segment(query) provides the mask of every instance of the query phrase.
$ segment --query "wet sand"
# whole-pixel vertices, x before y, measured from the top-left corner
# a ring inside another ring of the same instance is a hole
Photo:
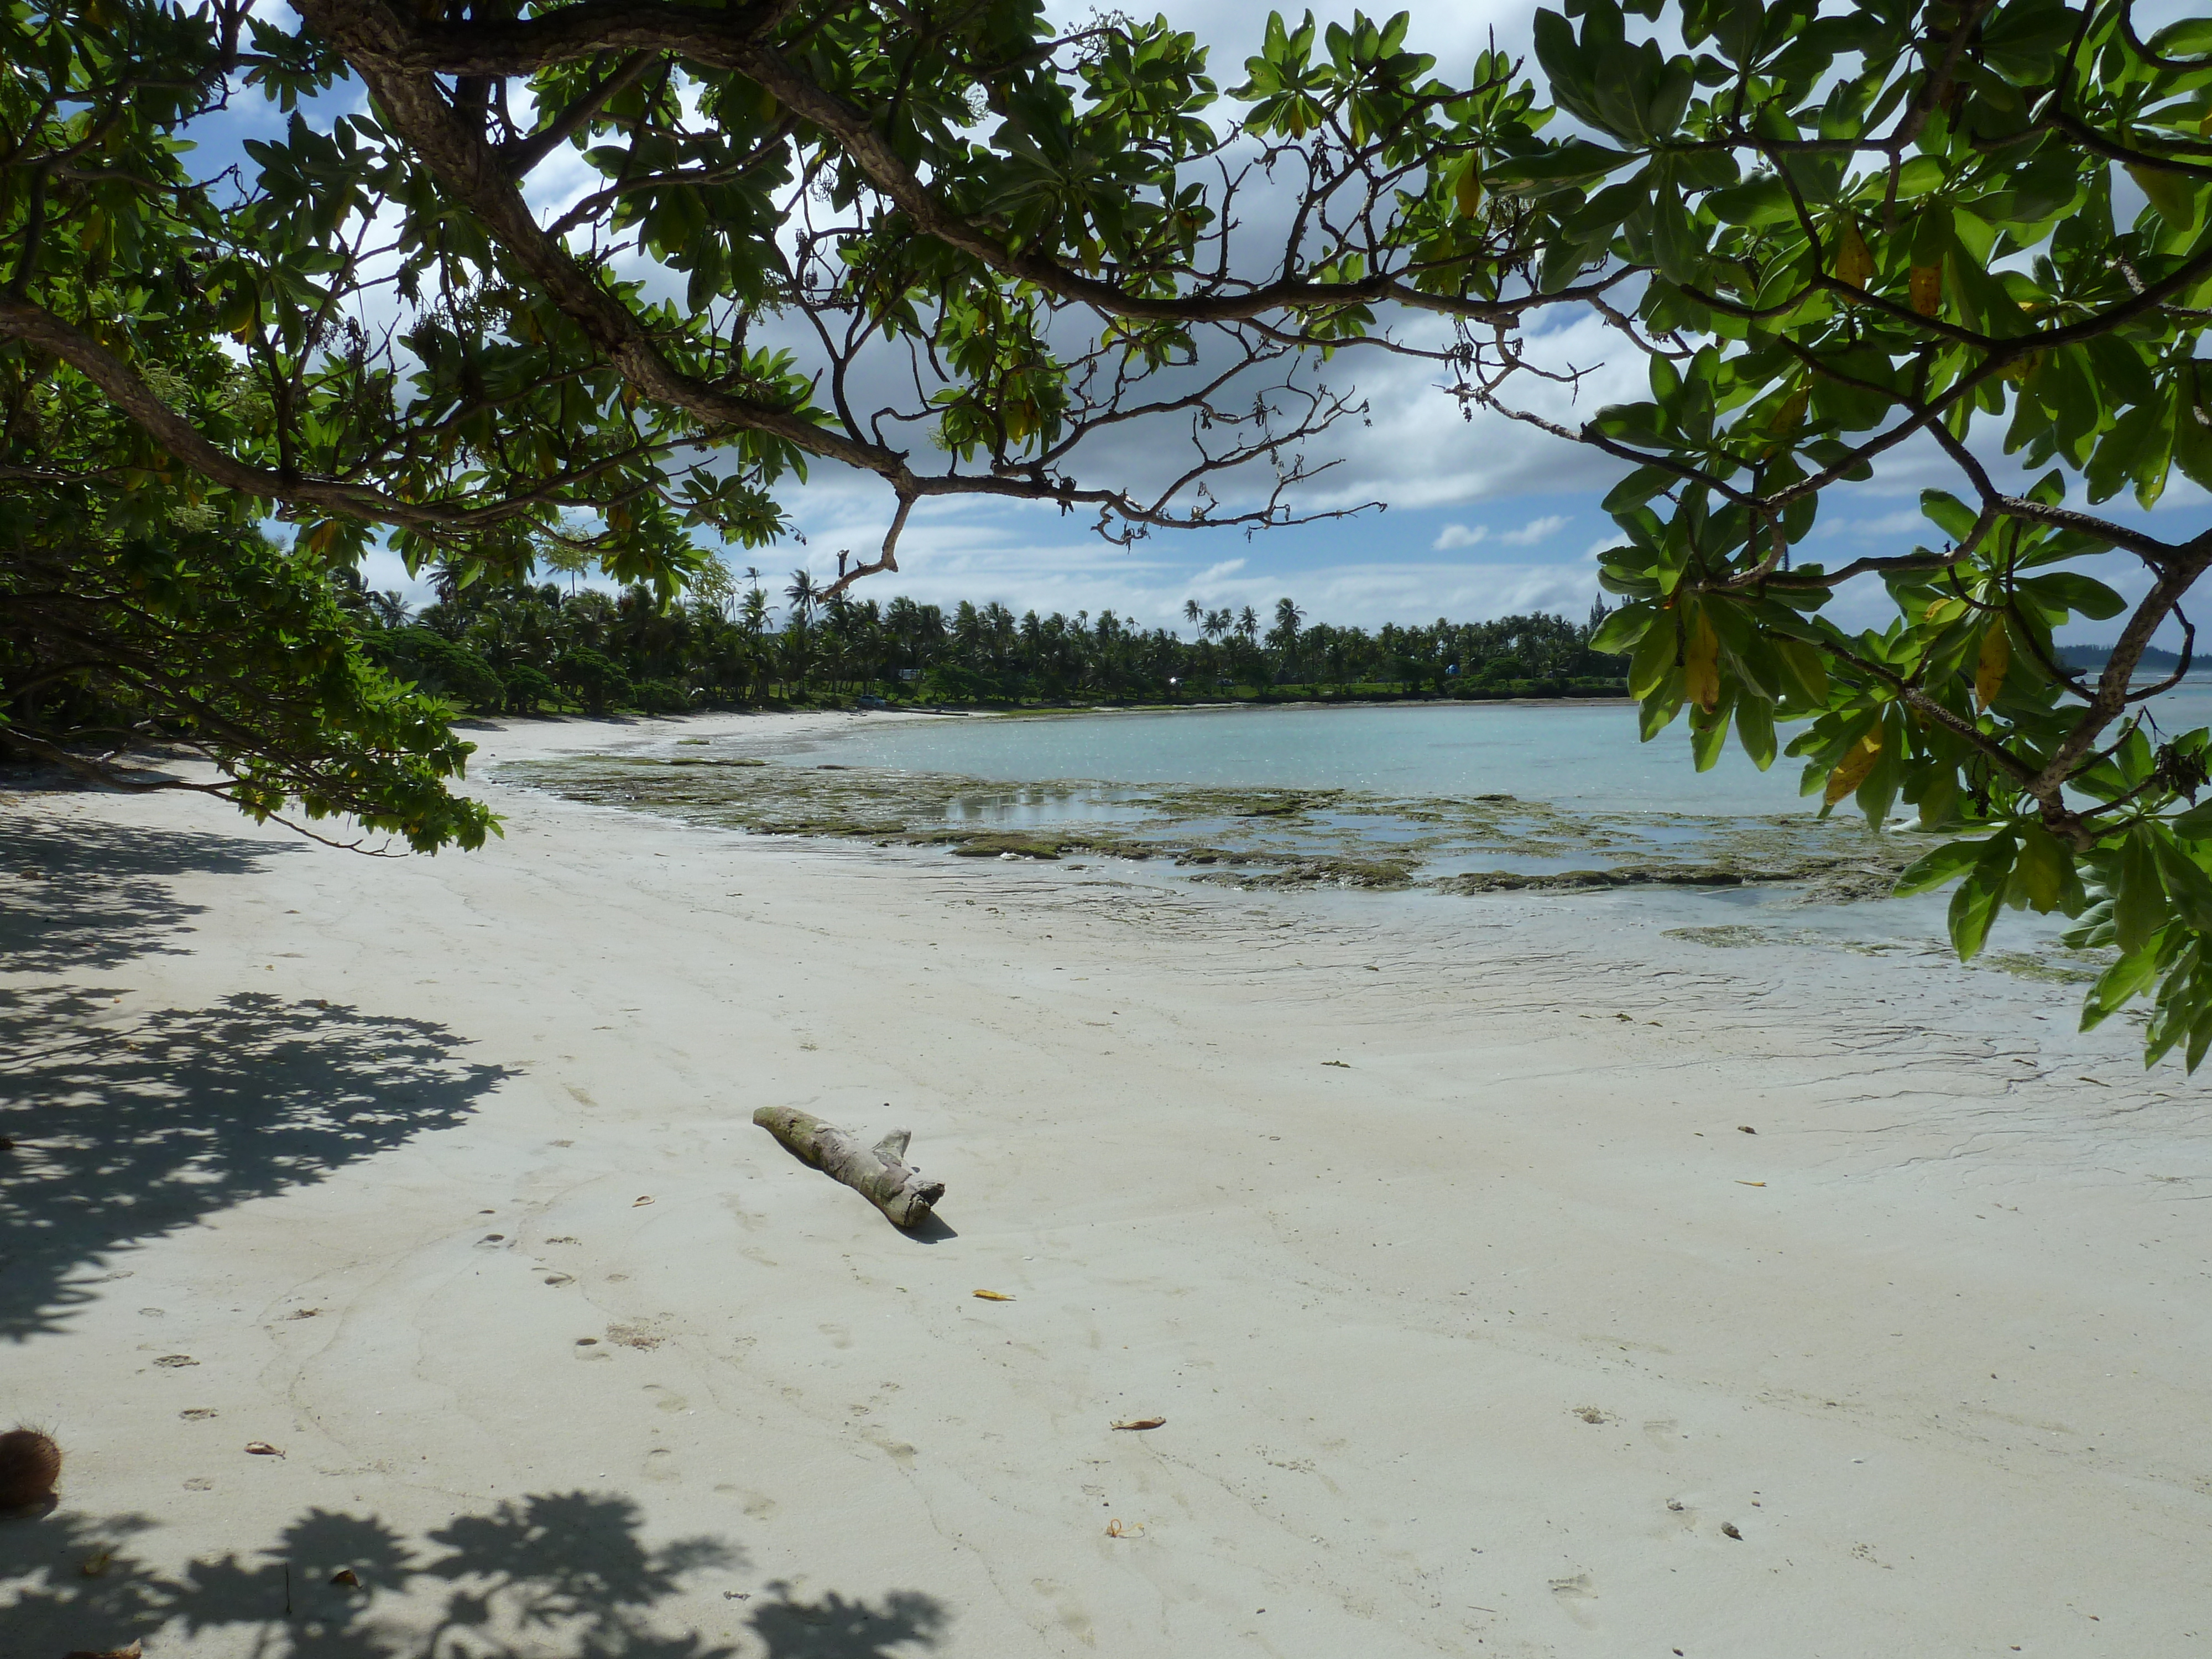
[[[743,836],[481,784],[508,830],[482,854],[380,860],[324,848],[196,800],[51,793],[0,799],[0,1135],[1,1416],[49,1425],[68,1452],[59,1509],[0,1526],[0,1652],[40,1656],[143,1639],[147,1659],[241,1656],[1069,1656],[2180,1654],[2210,1650],[2212,1137],[2200,1085],[2136,1063],[2130,1028],[2074,1034],[2077,988],[1960,969],[1934,952],[1705,947],[1678,937],[1688,898],[1256,895],[1164,883],[1138,867],[971,860]],[[750,1124],[759,1104],[794,1104],[857,1130],[911,1127],[915,1160],[949,1184],[939,1229],[908,1237]],[[486,759],[604,742],[604,728],[543,722],[481,733]]]

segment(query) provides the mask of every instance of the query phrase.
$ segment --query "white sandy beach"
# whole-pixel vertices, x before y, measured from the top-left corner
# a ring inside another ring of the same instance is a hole
[[[2175,1064],[2142,1073],[2131,1027],[2074,1036],[2079,991],[1917,956],[1696,947],[1629,898],[1291,896],[1172,887],[1133,870],[898,854],[698,830],[478,782],[507,831],[480,854],[364,859],[189,799],[54,792],[0,799],[0,1130],[22,1143],[0,1156],[0,1416],[50,1426],[68,1455],[58,1510],[0,1526],[0,1656],[39,1659],[143,1638],[145,1659],[742,1656],[745,1658],[1502,1655],[1864,1659],[1907,1655],[2212,1655],[2212,1112]],[[908,1238],[749,1122],[762,1104],[794,1104],[856,1129],[912,1128],[915,1161],[949,1184],[934,1235]],[[547,721],[480,733],[480,759],[605,743],[607,729]]]

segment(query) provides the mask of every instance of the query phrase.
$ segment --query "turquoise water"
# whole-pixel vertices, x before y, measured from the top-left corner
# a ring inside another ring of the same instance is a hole
[[[1499,793],[1595,811],[1746,815],[1817,811],[1818,800],[1799,795],[1802,763],[1784,755],[1762,775],[1731,738],[1721,762],[1705,775],[1693,769],[1685,721],[1646,744],[1638,742],[1635,708],[1625,704],[1423,704],[1340,708],[1297,707],[1093,713],[1049,717],[945,716],[925,720],[866,721],[790,752],[817,755],[848,765],[947,773],[1015,784],[1079,778],[1112,783],[1355,789],[1385,795],[1462,796]],[[2212,723],[2212,683],[2197,679],[2157,700],[2158,724],[2169,733]]]
[[[1011,783],[1082,778],[1112,782],[1266,787],[1346,788],[1390,795],[1458,796],[1501,793],[1599,811],[1759,815],[1811,809],[1797,794],[1799,763],[1784,757],[1763,775],[1733,746],[1711,773],[1693,769],[1686,731],[1668,732],[1647,745],[1638,743],[1636,710],[1626,705],[1420,704],[1374,707],[1239,708],[1093,714],[1048,718],[955,717],[858,724],[851,732],[821,739],[808,750],[849,765],[943,772]]]

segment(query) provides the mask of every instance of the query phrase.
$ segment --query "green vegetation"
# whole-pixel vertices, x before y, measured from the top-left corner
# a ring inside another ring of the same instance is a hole
[[[759,586],[665,607],[648,589],[563,594],[555,586],[458,586],[415,614],[393,593],[353,593],[366,650],[395,675],[448,701],[489,714],[629,709],[659,714],[703,708],[848,702],[860,696],[963,706],[1134,700],[1165,703],[1275,697],[1367,698],[1437,695],[1468,698],[1625,696],[1625,662],[1588,648],[1603,607],[1580,626],[1548,615],[1376,630],[1299,623],[1287,599],[1266,637],[1224,611],[1204,615],[1196,641],[1137,628],[1113,613],[1014,617],[1003,605],[961,603],[951,614],[898,597],[886,604],[840,594],[817,605],[801,571],[781,625]]]
[[[0,401],[13,400],[8,438],[15,462],[0,468],[0,750],[68,766],[130,788],[170,781],[135,763],[149,744],[179,744],[218,765],[214,780],[189,786],[229,799],[259,819],[295,811],[310,821],[348,817],[363,830],[398,834],[419,850],[478,846],[494,825],[485,807],[448,791],[471,747],[454,738],[441,706],[413,696],[379,668],[324,562],[270,541],[236,493],[205,490],[192,473],[169,471],[106,400],[64,376],[30,396],[21,377],[23,362],[0,355]],[[239,389],[228,363],[205,343],[173,342],[171,362],[192,377],[177,388],[219,405]],[[135,466],[111,466],[117,455],[137,455]]]
[[[1811,789],[1881,823],[1901,801],[1954,840],[1920,863],[1908,888],[1958,883],[1951,936],[1972,958],[2007,905],[2080,915],[2081,943],[2121,952],[2087,997],[2088,1022],[2149,994],[2148,1056],[2212,1051],[2212,738],[2155,728],[2135,677],[2160,628],[2195,638],[2182,606],[2212,564],[2212,534],[2158,533],[2095,510],[2124,489],[2148,507],[2177,473],[2212,488],[2212,392],[2200,354],[2212,290],[2212,20],[2188,15],[2145,39],[2129,0],[1581,1],[1535,16],[1535,70],[1489,51],[1453,79],[1407,45],[1409,20],[1273,22],[1225,95],[1193,34],[1112,14],[1063,35],[1031,4],[396,8],[385,0],[300,0],[296,11],[137,0],[0,9],[0,462],[6,600],[21,615],[0,664],[10,746],[120,775],[102,725],[185,737],[218,759],[248,810],[355,811],[428,846],[481,835],[482,819],[434,799],[460,760],[436,704],[396,696],[303,594],[311,568],[349,569],[378,538],[465,589],[513,592],[533,568],[592,569],[667,602],[711,574],[714,549],[768,545],[788,530],[782,495],[826,461],[882,485],[888,532],[814,598],[889,570],[916,503],[983,498],[1080,512],[1120,544],[1170,527],[1291,523],[1364,357],[1417,351],[1476,410],[1589,446],[1618,471],[1604,581],[1627,602],[1590,644],[1628,655],[1647,736],[1686,714],[1703,765],[1734,735],[1761,766],[1787,746]],[[586,642],[509,665],[430,628],[387,643],[398,672],[507,707],[650,705],[674,685]],[[1824,495],[1908,451],[1949,466],[1953,488],[1925,492],[1926,544],[1829,567],[1803,556]],[[1548,312],[1593,316],[1648,373],[1649,396],[1560,422]],[[235,170],[191,172],[188,143],[231,100],[258,97],[296,115]],[[1180,457],[1150,490],[1089,476],[1104,432]],[[600,182],[554,217],[526,199],[533,173],[563,149]],[[2094,677],[2058,657],[2052,629],[2075,617],[2123,620]],[[1886,589],[1893,621],[1853,632],[1823,614],[1850,586]],[[2131,603],[2092,573],[2106,555],[2132,561],[2148,586]],[[283,576],[255,532],[273,514],[294,531]],[[933,664],[950,696],[984,668]]]

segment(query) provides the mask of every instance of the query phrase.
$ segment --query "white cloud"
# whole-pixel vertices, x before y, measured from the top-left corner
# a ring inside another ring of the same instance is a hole
[[[1531,546],[1545,541],[1570,521],[1566,515],[1551,514],[1537,518],[1519,530],[1504,535],[1500,538],[1504,544],[1524,547]]]
[[[1442,551],[1474,546],[1487,539],[1490,532],[1484,526],[1469,527],[1462,524],[1454,523],[1446,526],[1431,544],[1431,551]]]

